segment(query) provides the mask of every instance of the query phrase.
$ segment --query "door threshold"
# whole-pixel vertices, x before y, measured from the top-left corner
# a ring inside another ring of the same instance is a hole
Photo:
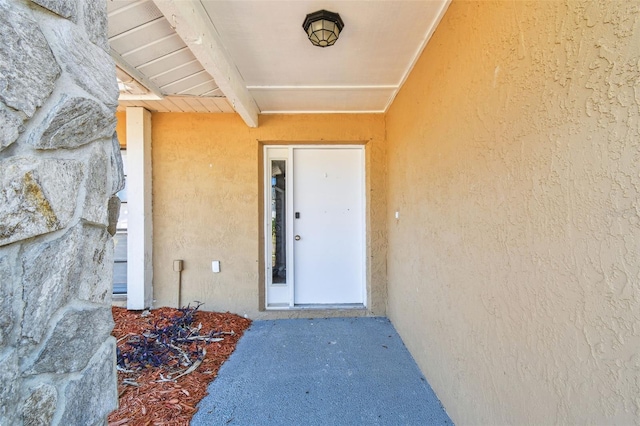
[[[298,304],[291,306],[288,304],[270,304],[265,308],[268,310],[366,310],[366,306],[363,304]]]

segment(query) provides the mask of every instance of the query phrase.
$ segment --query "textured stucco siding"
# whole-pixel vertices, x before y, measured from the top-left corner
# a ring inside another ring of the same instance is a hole
[[[388,314],[456,424],[640,424],[640,28],[640,2],[590,2],[476,2],[454,1],[387,115]]]
[[[385,177],[384,117],[380,115],[317,115],[261,116],[259,128],[250,128],[235,114],[193,114],[153,113],[152,118],[153,211],[154,306],[177,306],[178,273],[172,270],[173,259],[185,260],[182,275],[182,304],[195,300],[204,302],[207,310],[229,311],[255,318],[269,317],[318,316],[319,312],[291,311],[282,313],[260,311],[261,292],[264,286],[263,276],[262,219],[261,154],[264,144],[360,143],[365,145],[367,190],[367,278],[368,310],[351,313],[361,315],[384,315],[386,294]],[[211,270],[211,260],[221,260],[221,272],[215,275]]]

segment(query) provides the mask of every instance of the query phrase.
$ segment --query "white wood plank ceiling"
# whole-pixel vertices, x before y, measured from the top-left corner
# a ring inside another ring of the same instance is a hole
[[[365,0],[361,1],[315,0],[110,0],[108,4],[109,20],[109,39],[113,56],[118,66],[121,83],[120,109],[130,106],[143,106],[153,111],[184,112],[238,112],[249,126],[257,127],[257,115],[273,113],[383,113],[389,107],[445,12],[450,0]],[[324,49],[312,46],[301,26],[306,14],[325,8],[340,14],[346,26],[335,45]]]

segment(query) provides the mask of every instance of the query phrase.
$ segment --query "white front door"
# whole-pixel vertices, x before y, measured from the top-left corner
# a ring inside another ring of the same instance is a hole
[[[293,191],[294,274],[294,304],[363,304],[363,235],[364,231],[363,220],[364,195],[363,186],[363,152],[361,148],[294,148],[293,166],[294,170]]]
[[[323,305],[365,304],[365,276],[364,165],[364,148],[352,147],[289,147],[267,148],[267,167],[273,169],[266,176],[275,188],[267,192],[276,198],[267,202],[267,228],[273,233],[267,235],[267,241],[271,242],[267,248],[267,307]],[[287,153],[286,191],[287,195],[286,232],[276,233],[282,228],[277,219],[278,195],[283,187],[281,175],[284,164],[284,149]],[[287,257],[286,279],[282,279],[282,252],[286,246]],[[277,238],[288,240],[277,244]]]

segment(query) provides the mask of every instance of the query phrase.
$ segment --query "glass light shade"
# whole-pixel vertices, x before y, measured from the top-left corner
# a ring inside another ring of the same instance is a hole
[[[303,24],[303,28],[312,44],[319,47],[327,47],[333,45],[337,40],[344,26],[344,24],[339,14],[323,10],[318,11],[307,15]]]

